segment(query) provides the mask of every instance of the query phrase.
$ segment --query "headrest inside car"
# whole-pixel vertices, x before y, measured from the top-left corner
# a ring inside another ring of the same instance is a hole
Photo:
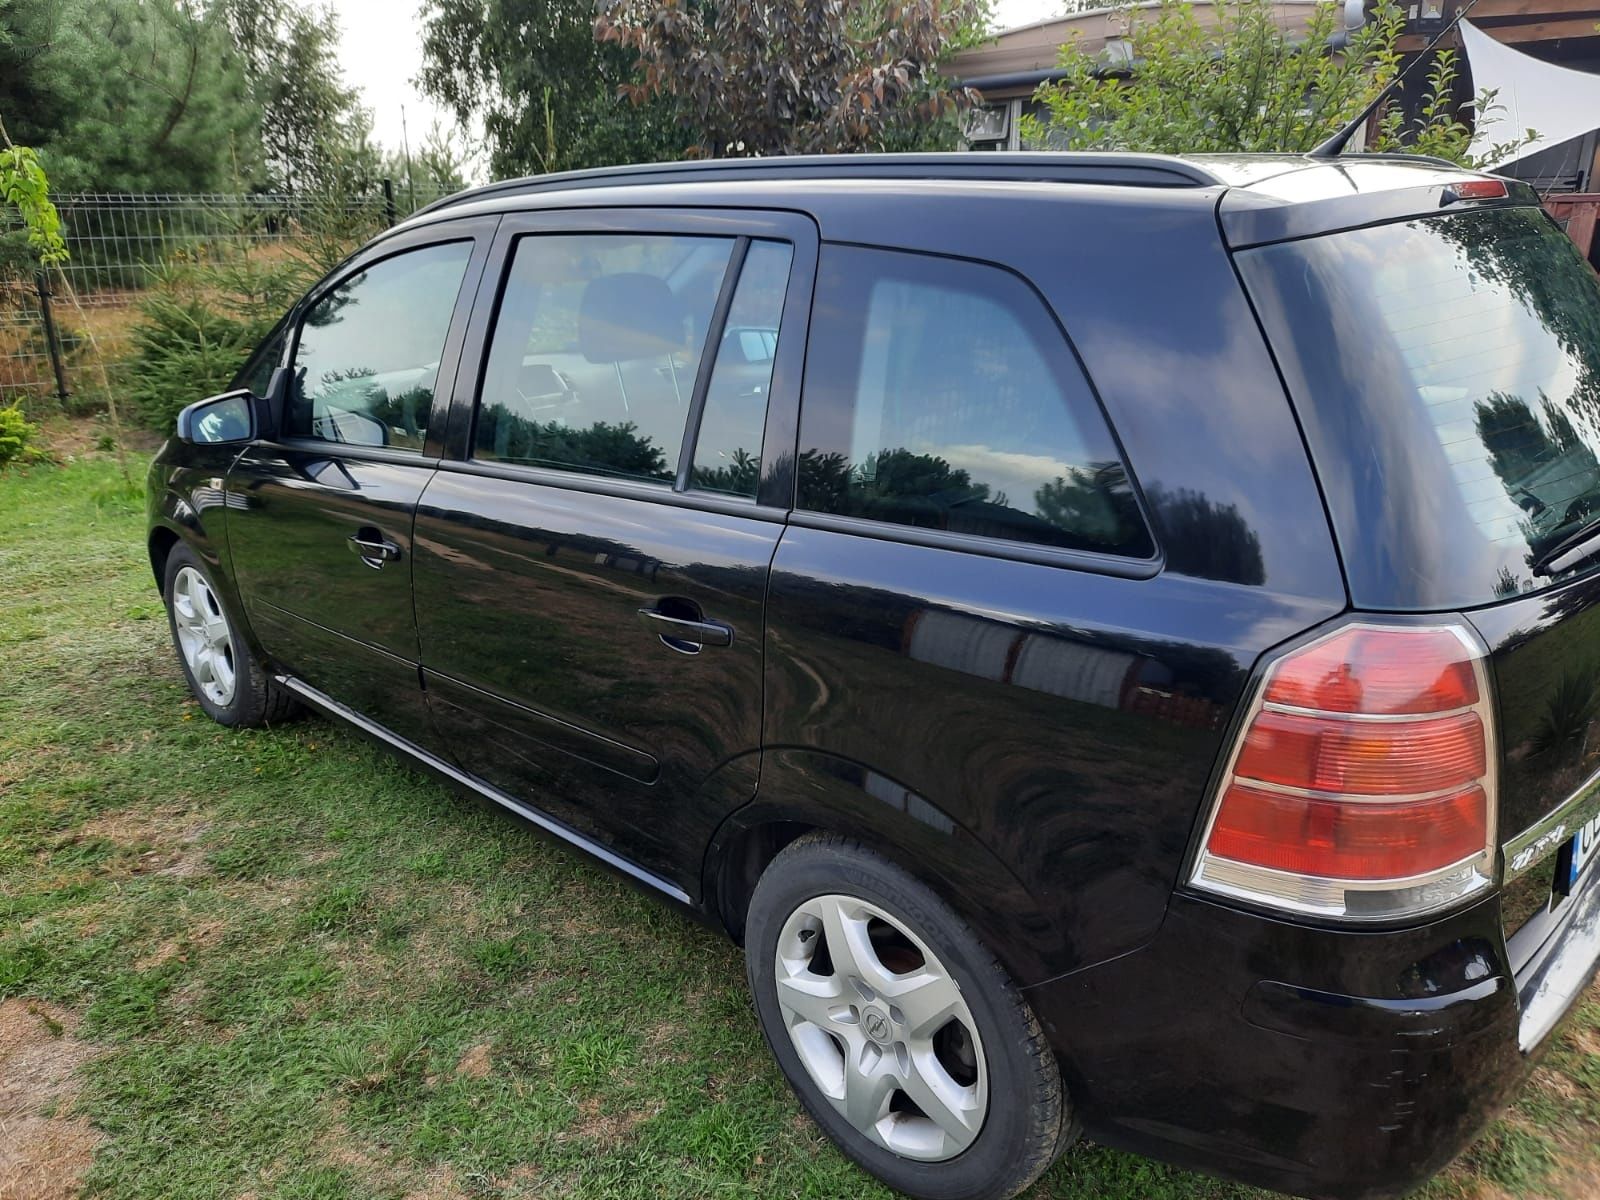
[[[578,325],[579,349],[590,363],[612,363],[662,357],[683,348],[686,311],[684,305],[660,277],[642,273],[623,273],[599,277],[587,283],[582,297]]]

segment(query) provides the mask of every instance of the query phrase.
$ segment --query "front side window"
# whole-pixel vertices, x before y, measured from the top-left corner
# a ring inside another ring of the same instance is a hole
[[[474,456],[479,459],[665,483],[675,479],[698,369],[735,240],[724,237],[613,234],[527,235],[517,242],[487,357],[474,436]]]
[[[420,451],[423,447],[442,353],[473,243],[461,241],[409,251],[382,260],[343,281],[309,308],[301,327],[294,361],[287,424],[290,434],[336,442]]]
[[[1154,551],[1113,438],[1075,358],[1039,297],[1023,280],[1000,268],[931,256],[831,245],[823,250],[808,352],[801,421],[800,506],[811,511],[1054,547],[1149,557]]]

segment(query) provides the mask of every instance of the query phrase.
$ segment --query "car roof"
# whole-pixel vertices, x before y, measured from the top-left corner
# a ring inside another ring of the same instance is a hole
[[[794,209],[810,213],[830,238],[828,215],[851,212],[851,236],[873,240],[859,210],[862,199],[937,200],[941,205],[1024,194],[1053,200],[1075,198],[1088,205],[1133,205],[1154,209],[1189,208],[1203,196],[1214,209],[1228,245],[1236,248],[1439,211],[1452,184],[1482,176],[1442,160],[1419,156],[1352,154],[1329,159],[1302,155],[1162,155],[1115,152],[984,153],[823,155],[638,164],[509,180],[463,191],[424,208],[399,228],[460,216],[568,207],[736,206]],[[1506,203],[1535,204],[1538,197],[1525,185],[1508,180]],[[905,221],[891,207],[882,214],[887,226]]]

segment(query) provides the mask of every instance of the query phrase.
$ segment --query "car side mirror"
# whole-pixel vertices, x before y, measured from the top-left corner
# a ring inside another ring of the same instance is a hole
[[[238,390],[207,398],[185,407],[178,415],[176,433],[179,440],[190,444],[222,444],[249,441],[256,435],[256,400],[248,390]]]
[[[271,377],[266,396],[257,396],[247,389],[239,389],[209,397],[187,406],[178,415],[176,429],[178,440],[193,444],[227,444],[272,437],[278,424],[289,379],[289,371],[278,367]]]

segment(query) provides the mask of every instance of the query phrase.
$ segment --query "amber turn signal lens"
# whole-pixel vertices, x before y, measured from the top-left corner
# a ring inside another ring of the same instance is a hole
[[[1480,717],[1471,711],[1450,716],[1399,722],[1364,722],[1337,717],[1288,714],[1266,710],[1251,723],[1234,770],[1234,777],[1320,792],[1345,793],[1366,796],[1408,796],[1458,787],[1479,779],[1485,771],[1485,741]]]

